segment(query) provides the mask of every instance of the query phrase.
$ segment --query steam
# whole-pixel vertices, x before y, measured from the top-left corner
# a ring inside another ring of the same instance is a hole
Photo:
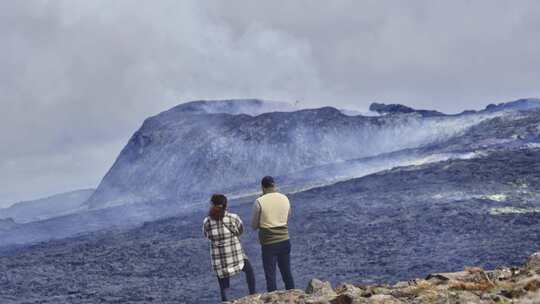
[[[0,152],[0,202],[7,204],[81,188],[95,187],[133,132],[146,117],[189,100],[256,97],[269,100],[300,101],[302,108],[326,105],[363,111],[373,101],[404,103],[413,107],[451,112],[484,107],[487,103],[538,95],[540,40],[535,39],[539,25],[540,2],[532,0],[519,1],[510,5],[504,0],[435,2],[420,0],[399,4],[382,1],[343,1],[312,4],[302,1],[228,2],[187,0],[183,1],[54,1],[0,1],[0,99],[3,115],[0,125],[2,145]]]
[[[0,3],[0,35],[3,39],[0,61],[0,96],[3,118],[0,122],[3,146],[10,148],[0,150],[0,201],[8,204],[76,189],[96,186],[140,122],[150,115],[188,100],[242,96],[253,96],[278,100],[293,100],[306,97],[322,87],[309,45],[285,32],[251,25],[240,35],[236,35],[228,26],[210,18],[200,1],[185,1],[133,2],[120,0],[113,3],[106,1],[37,1]]]

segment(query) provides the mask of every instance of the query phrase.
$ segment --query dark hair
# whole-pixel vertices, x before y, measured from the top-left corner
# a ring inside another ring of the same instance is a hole
[[[261,186],[264,188],[271,188],[275,186],[275,182],[272,176],[266,176],[262,178],[261,182]]]
[[[213,194],[211,198],[212,207],[210,208],[209,213],[209,217],[216,221],[219,220],[223,219],[227,206],[227,199],[225,195],[221,194]]]

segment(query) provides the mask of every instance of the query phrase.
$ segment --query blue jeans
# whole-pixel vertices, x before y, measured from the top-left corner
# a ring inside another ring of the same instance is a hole
[[[290,259],[291,245],[290,240],[289,240],[267,245],[261,245],[263,265],[267,286],[267,291],[270,292],[276,290],[276,262],[278,266],[287,291],[295,288],[290,265]]]

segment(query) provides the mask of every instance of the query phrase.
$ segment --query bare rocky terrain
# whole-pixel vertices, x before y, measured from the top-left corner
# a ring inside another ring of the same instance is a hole
[[[334,290],[330,283],[315,279],[311,280],[305,291],[301,290],[279,291],[250,296],[230,302],[236,304],[292,303],[345,304],[364,304],[435,303],[476,303],[481,304],[514,303],[532,304],[540,302],[540,251],[530,256],[525,265],[518,267],[499,267],[494,270],[487,271],[477,267],[467,267],[464,271],[449,273],[438,273],[430,274],[424,278],[398,282],[392,285],[387,284],[367,285],[356,285],[347,283],[339,284]]]

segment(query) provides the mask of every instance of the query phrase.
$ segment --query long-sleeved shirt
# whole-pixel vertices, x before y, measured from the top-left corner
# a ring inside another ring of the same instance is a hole
[[[239,216],[233,213],[225,212],[223,219],[218,221],[214,220],[207,216],[203,223],[203,232],[205,237],[211,241],[211,245],[210,250],[213,268],[219,278],[229,277],[240,272],[244,266],[245,255],[238,237],[243,233],[243,224]]]

